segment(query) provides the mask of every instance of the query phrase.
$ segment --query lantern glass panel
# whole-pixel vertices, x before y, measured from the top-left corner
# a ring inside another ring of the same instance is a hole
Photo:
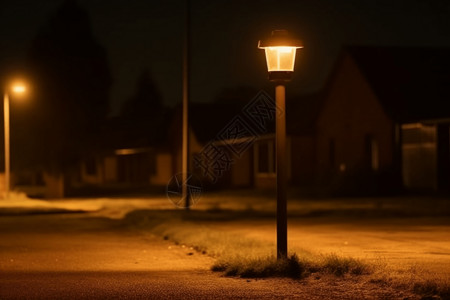
[[[266,47],[265,50],[266,57],[268,70],[269,72],[280,71],[288,71],[293,72],[294,68],[296,49],[298,47]]]

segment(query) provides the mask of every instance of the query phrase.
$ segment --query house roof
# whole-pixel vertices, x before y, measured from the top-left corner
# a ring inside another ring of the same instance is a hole
[[[351,46],[344,50],[353,58],[360,70],[367,80],[388,115],[394,120],[400,122],[415,122],[424,120],[443,119],[450,117],[450,48],[435,48],[385,47]]]
[[[170,111],[165,109],[157,115],[152,117],[141,119],[124,118],[119,116],[108,119],[104,124],[101,137],[99,141],[103,146],[104,149],[110,151],[118,149],[126,149],[130,148],[137,149],[149,147],[161,147],[167,143],[167,134],[170,118]]]
[[[189,123],[199,142],[205,143],[217,139],[217,135],[226,127],[233,118],[239,114],[243,106],[236,103],[191,103],[189,106]]]
[[[219,135],[236,117],[241,117],[253,133],[253,135],[261,135],[275,133],[275,121],[267,121],[263,130],[259,129],[251,121],[245,113],[245,107],[251,100],[248,101],[241,103],[191,103],[189,107],[189,120],[190,126],[195,133],[198,140],[203,143],[210,141],[222,139]],[[320,93],[303,96],[295,96],[291,97],[286,100],[286,121],[287,133],[291,135],[300,135],[311,134],[314,129],[314,123],[317,117],[323,99],[322,94]],[[250,132],[247,132],[250,137]]]

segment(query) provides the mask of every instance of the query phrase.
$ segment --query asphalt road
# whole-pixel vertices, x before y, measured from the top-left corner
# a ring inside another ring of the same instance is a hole
[[[28,216],[0,217],[0,299],[107,299],[131,299],[180,298],[187,299],[237,297],[275,297],[272,287],[255,282],[222,277],[209,271],[212,259],[181,245],[176,245],[155,236],[144,235],[130,231],[121,227],[118,221],[99,218],[86,218],[82,215],[32,215]]]
[[[362,280],[348,280],[336,278],[310,277],[301,281],[286,279],[249,280],[236,278],[226,278],[209,270],[213,258],[198,253],[182,245],[175,245],[158,237],[133,231],[121,225],[120,220],[94,217],[83,214],[46,214],[48,215],[0,216],[0,299],[251,299],[377,299],[381,296],[391,299],[405,299],[405,294],[401,292],[380,290],[376,285]]]

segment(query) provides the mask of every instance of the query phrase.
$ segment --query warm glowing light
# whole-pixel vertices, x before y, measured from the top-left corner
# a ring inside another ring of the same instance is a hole
[[[16,93],[24,93],[26,89],[24,85],[16,85],[12,87],[13,92]]]
[[[22,84],[16,84],[12,86],[12,91],[16,93],[24,93],[26,91],[26,87]]]
[[[9,87],[6,89],[13,93],[18,94],[22,94],[26,92],[27,92],[27,87],[23,80],[17,79],[16,80],[10,81],[10,82],[7,86]]]
[[[297,47],[288,47],[282,46],[280,47],[266,47],[265,50],[267,65],[269,72],[278,71],[287,71],[294,72],[294,67],[296,51]]]
[[[149,148],[127,148],[123,149],[119,149],[115,150],[115,154],[118,155],[131,155],[135,154],[144,153],[149,151]]]
[[[303,48],[302,42],[296,39],[292,39],[286,30],[276,30],[272,32],[270,37],[264,40],[260,40],[258,44],[258,49],[264,49],[265,51],[267,66],[269,73],[276,72],[285,72],[292,73],[294,69],[296,53],[296,49]]]

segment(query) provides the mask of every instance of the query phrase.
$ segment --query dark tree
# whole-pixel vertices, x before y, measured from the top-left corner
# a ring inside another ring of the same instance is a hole
[[[109,106],[109,90],[112,82],[105,51],[94,39],[88,14],[75,0],[67,0],[62,5],[49,19],[47,23],[39,31],[31,46],[29,53],[29,58],[34,80],[33,99],[29,104],[33,106],[33,113],[30,120],[32,136],[30,138],[32,144],[35,161],[40,163],[47,169],[59,172],[65,170],[79,160],[83,155],[92,151],[96,144],[101,125],[107,115]]]
[[[121,112],[121,116],[128,119],[147,119],[151,118],[160,114],[163,109],[162,97],[153,80],[148,70],[144,70],[139,77],[137,82],[136,91],[134,95],[124,103]]]
[[[154,145],[164,139],[165,132],[164,128],[165,124],[166,110],[163,104],[162,98],[160,93],[148,70],[144,70],[138,78],[136,88],[135,94],[124,103],[120,115],[123,132],[123,138],[124,146],[132,147],[135,146],[147,146]]]

